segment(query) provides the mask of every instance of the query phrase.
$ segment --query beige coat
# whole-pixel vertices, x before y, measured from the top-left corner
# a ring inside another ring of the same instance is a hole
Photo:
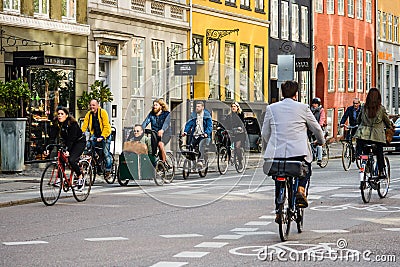
[[[391,123],[387,115],[385,108],[381,106],[377,113],[376,117],[372,118],[368,118],[366,109],[364,106],[357,119],[357,122],[359,126],[354,137],[360,139],[373,141],[381,143],[386,143],[385,127],[390,127]]]

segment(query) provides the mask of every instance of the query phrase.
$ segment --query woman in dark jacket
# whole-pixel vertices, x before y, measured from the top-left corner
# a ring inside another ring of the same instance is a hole
[[[229,130],[233,132],[232,140],[230,141],[234,142],[235,146],[235,152],[239,152],[237,151],[244,145],[246,138],[245,128],[244,121],[244,115],[241,109],[239,104],[237,102],[233,102],[231,105],[231,112],[225,117],[224,124],[225,129]],[[239,157],[241,157],[241,153],[237,153],[239,162],[243,160]],[[230,145],[230,142],[227,144]]]
[[[80,156],[83,152],[86,145],[86,140],[75,118],[71,115],[69,113],[68,109],[64,107],[57,108],[57,118],[54,122],[52,127],[50,130],[50,139],[55,141],[56,137],[61,137],[63,142],[66,147],[66,152],[63,154],[68,158],[68,162],[71,168],[75,173],[78,178],[78,190],[83,184],[83,174],[82,174],[78,164]]]

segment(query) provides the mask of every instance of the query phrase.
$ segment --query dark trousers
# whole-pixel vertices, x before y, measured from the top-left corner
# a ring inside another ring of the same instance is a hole
[[[368,149],[365,148],[364,145],[369,144],[375,144],[376,146],[375,150],[373,152],[377,157],[377,163],[379,172],[383,171],[383,170],[385,166],[383,150],[384,143],[376,142],[369,140],[357,139],[357,147],[360,151],[362,148],[362,152],[365,154],[367,154],[369,153]]]
[[[72,145],[72,147],[68,150],[69,152],[68,162],[71,168],[76,174],[77,177],[81,175],[82,174],[78,164],[80,156],[81,156],[86,146],[86,142],[85,138],[82,138],[82,139]]]

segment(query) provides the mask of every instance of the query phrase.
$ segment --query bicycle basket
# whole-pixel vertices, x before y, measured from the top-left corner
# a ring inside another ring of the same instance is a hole
[[[268,175],[269,176],[299,177],[300,178],[306,177],[308,173],[308,167],[306,163],[302,161],[280,160],[273,160],[269,159],[264,161],[263,169],[264,173]]]

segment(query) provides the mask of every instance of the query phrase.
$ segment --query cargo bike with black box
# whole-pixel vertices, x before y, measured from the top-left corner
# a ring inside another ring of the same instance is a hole
[[[149,129],[145,129],[145,135],[150,138],[152,148],[149,154],[140,154],[124,151],[119,157],[119,162],[117,170],[117,177],[118,183],[122,186],[126,186],[130,180],[153,180],[158,185],[162,185],[165,183],[170,183],[173,181],[175,174],[175,161],[171,152],[167,151],[166,154],[166,163],[161,160],[160,152],[157,147],[157,133],[154,131]]]

